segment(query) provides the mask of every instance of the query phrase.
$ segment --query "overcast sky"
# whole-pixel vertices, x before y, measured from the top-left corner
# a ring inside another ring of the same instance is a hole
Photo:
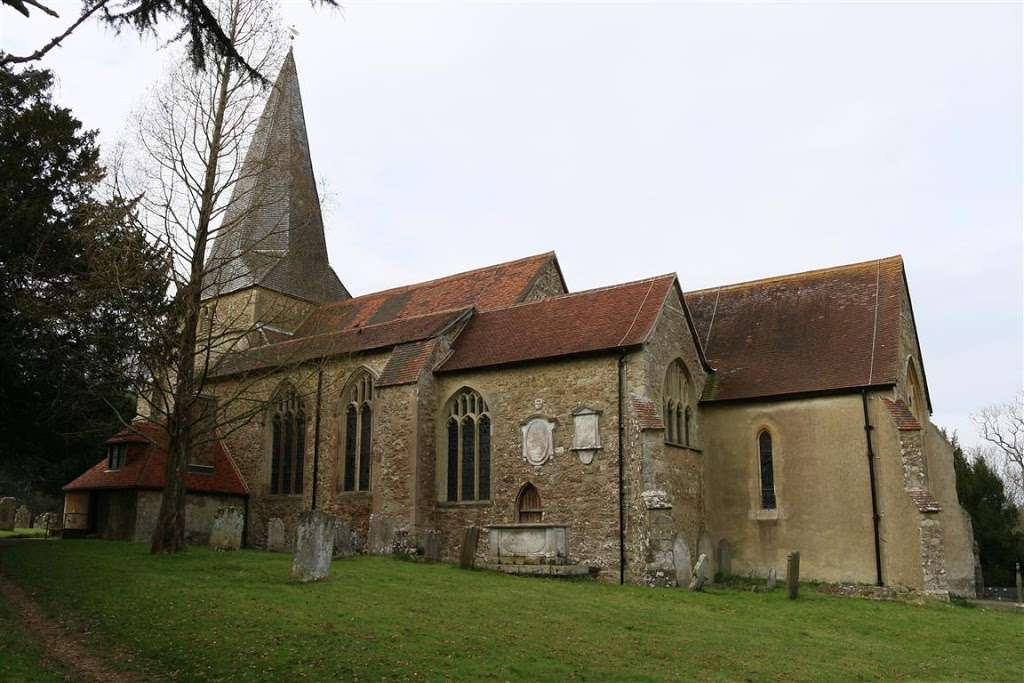
[[[902,253],[906,263],[937,423],[959,430],[967,443],[977,442],[968,415],[985,403],[1009,398],[1022,384],[1022,20],[1019,3],[909,4],[502,4],[345,2],[344,11],[312,11],[304,1],[285,2],[285,20],[300,30],[295,48],[316,174],[328,187],[326,222],[331,262],[349,289],[358,294],[555,249],[572,291],[675,271],[687,290]],[[113,33],[89,24],[43,63],[59,75],[57,97],[110,145],[170,56],[154,41]],[[62,29],[79,1],[56,0],[65,18],[23,17],[0,9],[0,43],[12,53],[30,52]]]

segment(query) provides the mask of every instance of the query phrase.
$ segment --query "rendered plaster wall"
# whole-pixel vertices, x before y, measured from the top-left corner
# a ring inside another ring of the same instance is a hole
[[[236,507],[244,510],[245,504],[244,498],[228,495],[187,493],[186,498],[185,518],[186,522],[185,535],[187,544],[204,545],[208,542],[217,510],[222,507]],[[136,515],[131,540],[135,542],[149,542],[156,526],[163,495],[161,491],[137,491]]]
[[[861,398],[856,394],[779,401],[725,404],[705,404],[702,409],[708,524],[715,547],[725,537],[733,548],[732,573],[765,577],[772,566],[783,577],[788,552],[801,551],[801,576],[822,581],[875,582],[875,561],[869,476]],[[903,490],[898,448],[875,443],[881,460],[890,464],[879,469],[879,484],[891,492],[882,501],[883,515],[895,515],[897,519],[917,511],[906,509],[910,502]],[[761,510],[757,436],[764,428],[771,432],[774,450],[774,476],[777,510]],[[917,555],[916,525],[912,541],[906,530],[891,524],[885,547],[887,554]],[[877,399],[872,412],[874,423],[887,415]],[[894,511],[892,499],[897,491],[904,504]]]

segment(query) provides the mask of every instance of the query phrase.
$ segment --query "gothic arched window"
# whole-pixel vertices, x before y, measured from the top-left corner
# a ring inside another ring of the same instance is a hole
[[[292,386],[286,383],[281,386],[275,394],[271,407],[271,465],[270,488],[271,494],[302,494],[303,486],[306,422],[306,417],[302,401]]]
[[[758,434],[758,446],[760,477],[760,500],[762,509],[771,510],[776,508],[776,499],[774,481],[774,457],[772,436],[766,429]]]
[[[447,410],[446,437],[447,448],[446,487],[447,500],[452,502],[490,500],[491,442],[491,421],[486,404],[480,394],[470,389],[463,389],[450,399]]]
[[[665,441],[674,445],[691,446],[693,438],[692,411],[691,403],[693,394],[687,370],[680,360],[676,360],[668,368],[663,389],[664,418],[665,426]]]
[[[374,388],[372,375],[367,370],[361,370],[351,379],[343,392],[344,408],[343,430],[342,491],[369,491],[371,483],[371,457],[372,423]]]

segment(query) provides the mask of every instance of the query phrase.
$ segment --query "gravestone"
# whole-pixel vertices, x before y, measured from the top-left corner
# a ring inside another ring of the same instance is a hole
[[[11,530],[15,529],[16,500],[11,497],[0,498],[0,530]]]
[[[336,517],[335,521],[333,550],[332,554],[334,558],[349,557],[355,555],[359,552],[359,540],[358,535]]]
[[[268,523],[267,539],[266,543],[268,552],[283,552],[287,550],[287,544],[285,534],[285,528],[283,520],[275,517],[270,519]]]
[[[311,510],[301,513],[296,536],[296,547],[291,570],[291,579],[304,583],[324,580],[328,578],[333,553],[335,524],[335,518],[318,510]]]
[[[720,540],[718,552],[718,571],[724,576],[732,576],[731,561],[732,549],[728,540],[724,538]]]
[[[31,528],[32,516],[30,511],[24,504],[17,509],[14,524],[15,528],[22,528],[24,529]]]
[[[1020,562],[1015,563],[1016,582],[1017,604],[1024,604],[1024,581],[1022,581],[1022,571]]]
[[[716,555],[715,547],[711,538],[706,529],[701,531],[698,537],[698,544],[696,550],[698,557],[703,554],[707,557],[708,564],[707,568],[708,578],[712,577],[715,571],[714,562]]]
[[[708,578],[710,570],[707,555],[701,553],[693,571],[693,576],[688,588],[692,591],[701,591]]]
[[[372,554],[384,555],[392,553],[394,548],[394,527],[392,519],[388,516],[380,513],[374,513],[370,515],[369,526],[368,551]]]
[[[475,565],[475,561],[479,540],[479,527],[473,526],[465,527],[462,545],[460,551],[460,557],[459,566],[464,569],[471,568]]]
[[[799,552],[791,552],[787,558],[787,597],[792,600],[798,598],[799,584],[799,570],[800,556]]]
[[[58,528],[56,513],[48,512],[37,515],[33,523],[33,528],[38,529],[54,529]]]
[[[236,550],[240,549],[244,522],[243,509],[236,507],[223,507],[218,509],[213,522],[209,543],[210,548],[218,550]]]
[[[683,534],[677,534],[673,543],[673,559],[677,586],[688,586],[691,580],[693,571],[690,552]]]
[[[767,589],[771,590],[775,589],[777,581],[777,573],[774,567],[770,567],[768,571],[767,584]]]
[[[976,596],[980,598],[983,597],[985,591],[984,580],[981,563],[980,562],[980,553],[977,541],[975,540],[973,545],[974,565],[974,576]]]
[[[440,533],[434,530],[429,530],[424,534],[423,552],[425,559],[432,561],[441,561],[441,537]]]

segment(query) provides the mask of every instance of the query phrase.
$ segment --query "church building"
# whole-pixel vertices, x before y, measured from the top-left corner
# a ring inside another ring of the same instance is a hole
[[[572,566],[610,582],[671,586],[686,581],[701,553],[716,571],[737,575],[784,574],[787,554],[799,550],[803,579],[897,586],[939,595],[973,595],[974,560],[971,524],[957,499],[951,446],[929,418],[932,408],[903,260],[900,256],[688,292],[673,273],[571,293],[553,252],[543,253],[353,298],[329,264],[294,58],[288,53],[246,157],[249,181],[239,184],[213,247],[205,286],[204,333],[215,342],[204,392],[232,427],[222,431],[211,470],[245,509],[245,543],[264,547],[270,520],[279,518],[292,539],[301,513],[314,508],[337,516],[364,541],[367,551],[422,553],[432,545],[444,560],[457,559],[466,526],[481,528],[480,563]],[[69,497],[99,490],[107,469],[102,463],[68,487]]]

